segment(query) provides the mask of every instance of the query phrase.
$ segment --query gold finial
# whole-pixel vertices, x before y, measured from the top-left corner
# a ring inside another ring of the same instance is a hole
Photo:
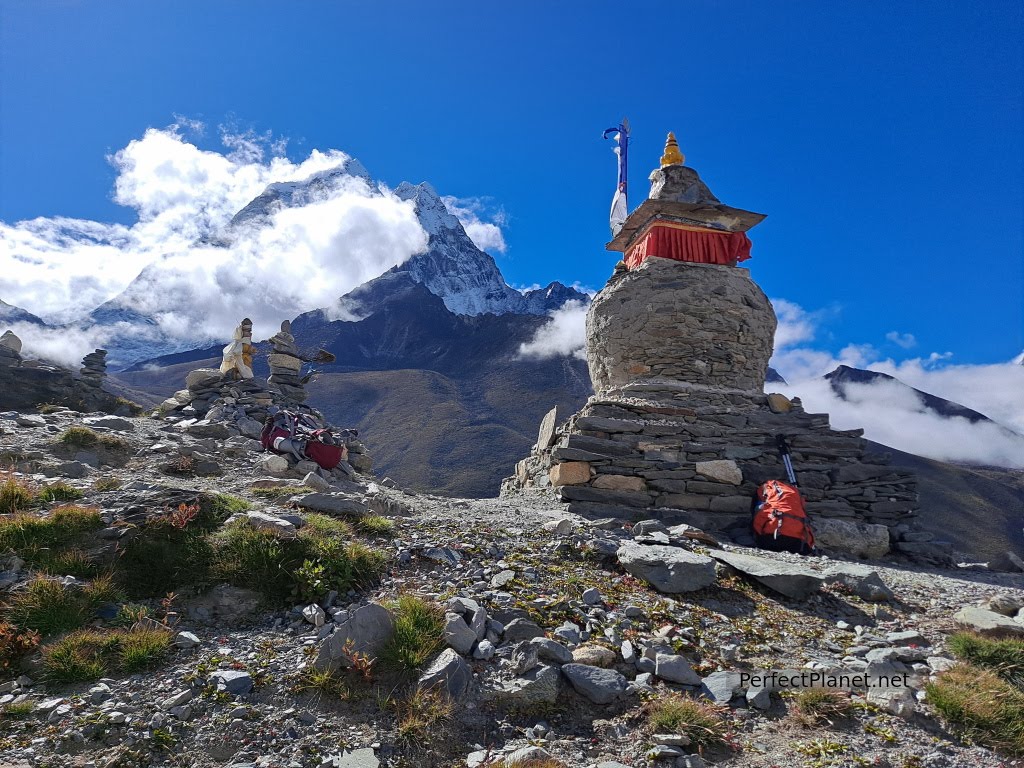
[[[672,165],[682,165],[685,161],[685,156],[680,152],[674,132],[669,132],[667,138],[664,153],[661,158],[660,165],[662,168]]]

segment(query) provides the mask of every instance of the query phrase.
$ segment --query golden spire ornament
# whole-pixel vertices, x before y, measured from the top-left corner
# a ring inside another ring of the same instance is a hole
[[[673,165],[682,165],[685,161],[685,157],[680,151],[674,132],[669,132],[667,138],[665,149],[660,161],[660,166],[662,168]]]

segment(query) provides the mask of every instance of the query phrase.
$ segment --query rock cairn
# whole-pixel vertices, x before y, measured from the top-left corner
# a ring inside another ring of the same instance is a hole
[[[587,316],[587,358],[595,393],[581,411],[568,417],[553,410],[544,419],[531,454],[516,465],[516,474],[503,482],[503,495],[536,488],[553,489],[571,511],[590,518],[653,519],[719,532],[739,543],[752,543],[749,532],[751,508],[756,489],[765,480],[787,478],[776,448],[776,435],[786,435],[819,544],[834,551],[866,558],[885,556],[892,544],[907,553],[943,560],[949,551],[909,525],[918,503],[916,480],[912,473],[886,465],[886,457],[867,453],[862,430],[833,431],[827,414],[806,414],[799,400],[763,391],[777,320],[770,302],[744,268],[650,256],[630,270],[623,261],[593,302]],[[709,193],[690,169],[674,165],[652,175],[653,191],[672,202],[697,197],[707,206]]]
[[[27,410],[43,404],[57,404],[84,411],[104,410],[110,413],[120,407],[115,398],[101,389],[103,373],[97,378],[84,376],[76,380],[69,369],[42,361],[22,358],[22,340],[8,329],[0,337],[0,410],[11,409]],[[99,350],[86,357],[86,362],[93,355],[104,351]]]
[[[298,403],[306,402],[307,394],[299,375],[303,364],[303,359],[296,347],[294,337],[291,333],[290,320],[282,322],[280,331],[269,339],[273,349],[268,357],[270,372],[269,383],[272,389],[282,395],[285,399]]]
[[[95,351],[86,355],[81,362],[83,366],[80,370],[81,380],[86,385],[95,389],[100,389],[106,374],[106,359],[107,351],[103,349],[96,349]]]

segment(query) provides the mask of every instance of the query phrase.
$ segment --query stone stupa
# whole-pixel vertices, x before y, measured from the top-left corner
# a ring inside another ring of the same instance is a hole
[[[571,511],[590,518],[657,519],[670,523],[686,523],[742,541],[749,530],[751,501],[760,482],[787,477],[776,447],[776,435],[786,436],[820,546],[870,559],[888,553],[891,543],[911,553],[919,542],[903,540],[917,505],[916,480],[910,472],[888,466],[884,455],[868,454],[861,430],[831,430],[827,414],[806,414],[799,400],[763,392],[777,321],[771,303],[740,262],[750,259],[751,242],[746,233],[766,216],[723,205],[685,162],[671,133],[660,168],[651,173],[651,197],[632,213],[607,248],[625,255],[589,309],[586,327],[587,360],[595,393],[581,411],[567,418],[553,410],[542,421],[537,444],[502,486],[505,495],[532,489],[552,489]]]

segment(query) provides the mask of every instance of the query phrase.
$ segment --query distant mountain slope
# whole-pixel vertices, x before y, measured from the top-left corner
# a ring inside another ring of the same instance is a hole
[[[19,322],[29,323],[37,325],[46,325],[42,319],[27,311],[18,307],[8,304],[0,300],[0,326],[7,325]],[[0,329],[1,333],[7,329]]]
[[[869,385],[884,382],[890,383],[916,393],[924,407],[940,416],[965,418],[972,423],[985,422],[996,424],[993,420],[979,412],[959,404],[909,386],[895,377],[883,373],[841,365],[833,371],[825,375],[825,379],[829,381],[832,389],[840,398],[847,399],[847,386],[851,384],[865,384]]]
[[[891,454],[892,464],[914,470],[918,475],[921,512],[919,518],[924,528],[942,539],[953,542],[955,548],[973,560],[987,562],[994,568],[1014,570],[1014,566],[1006,556],[1008,550],[1024,558],[1024,471],[962,466],[928,459],[872,443],[871,452]]]

